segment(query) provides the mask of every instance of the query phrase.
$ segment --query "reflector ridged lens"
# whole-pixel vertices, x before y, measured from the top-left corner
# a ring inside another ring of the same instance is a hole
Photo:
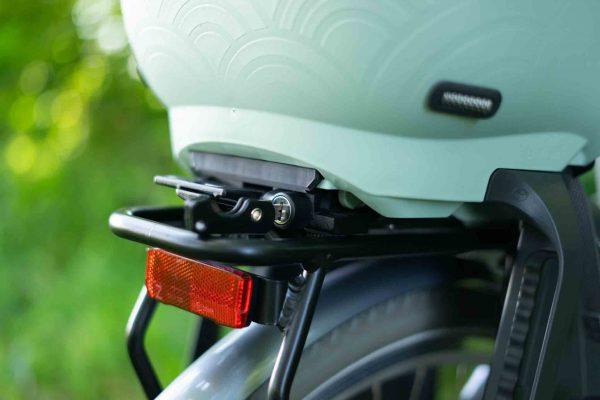
[[[161,249],[147,249],[146,285],[149,295],[160,302],[175,306],[213,320],[218,324],[236,328],[248,326],[253,283],[252,277],[244,272],[228,267],[211,265],[206,263],[192,260],[170,253]]]

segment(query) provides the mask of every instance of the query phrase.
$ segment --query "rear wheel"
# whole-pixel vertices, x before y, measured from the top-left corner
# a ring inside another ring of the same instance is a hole
[[[483,387],[486,377],[499,315],[499,295],[479,288],[455,286],[406,293],[365,310],[339,325],[304,350],[292,390],[291,399],[349,399],[353,400],[420,399],[437,399],[476,398],[474,393]],[[264,383],[252,398],[265,398],[268,382]]]

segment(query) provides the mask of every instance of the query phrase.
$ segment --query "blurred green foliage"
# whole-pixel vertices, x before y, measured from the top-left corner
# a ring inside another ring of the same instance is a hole
[[[175,171],[171,160],[166,112],[135,75],[135,62],[129,55],[115,0],[25,0],[0,3],[0,399],[141,398],[142,393],[127,359],[124,342],[124,330],[128,314],[143,283],[144,247],[117,239],[108,231],[107,220],[111,210],[127,205],[174,202],[172,194],[151,184],[152,174]],[[173,378],[185,363],[183,348],[189,339],[192,317],[172,309],[162,308],[150,333],[149,344],[153,356],[160,360],[159,372],[165,381]]]
[[[171,160],[166,112],[135,74],[135,62],[129,55],[115,0],[39,0],[11,1],[3,0],[0,7],[0,399],[68,399],[142,398],[142,394],[128,361],[124,343],[124,328],[131,307],[143,282],[144,252],[142,247],[113,237],[106,226],[111,210],[127,205],[168,203],[175,200],[170,192],[152,186],[152,174],[173,171],[176,167]],[[184,348],[190,338],[193,317],[171,308],[161,308],[150,333],[149,346],[164,382],[174,378],[185,362]],[[593,191],[593,178],[589,173],[584,180],[588,190]]]

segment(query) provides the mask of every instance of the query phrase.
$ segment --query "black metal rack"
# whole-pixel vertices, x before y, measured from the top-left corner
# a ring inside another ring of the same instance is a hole
[[[336,236],[285,238],[250,237],[246,238],[222,237],[201,239],[197,233],[183,228],[181,222],[184,211],[183,207],[158,208],[154,207],[138,207],[116,211],[111,215],[109,223],[112,230],[115,234],[126,239],[167,250],[196,260],[208,260],[252,266],[273,266],[300,263],[308,270],[330,265],[335,261],[369,257],[434,255],[439,254],[451,254],[480,249],[505,248],[515,236],[513,226],[501,224],[500,225],[468,228],[458,224],[452,227],[444,226],[437,231],[431,230],[413,229],[410,224],[391,233]]]
[[[300,299],[287,326],[281,327],[284,335],[278,358],[269,384],[269,399],[287,399],[304,344],[326,270],[340,260],[394,256],[408,256],[453,254],[480,249],[503,249],[514,246],[515,230],[513,225],[500,225],[480,227],[466,227],[458,223],[448,225],[441,220],[439,226],[432,225],[425,229],[408,221],[389,232],[351,235],[323,235],[280,238],[267,235],[220,235],[204,236],[190,229],[188,223],[184,223],[185,207],[137,207],[114,212],[110,218],[110,228],[118,236],[154,247],[159,247],[168,251],[197,260],[206,260],[250,266],[269,266],[273,269],[286,268],[291,264],[301,265],[305,271]],[[162,389],[143,346],[144,335],[156,305],[143,290],[130,318],[128,329],[128,345],[130,357],[143,387],[149,399],[156,397]],[[270,305],[262,305],[263,309]]]

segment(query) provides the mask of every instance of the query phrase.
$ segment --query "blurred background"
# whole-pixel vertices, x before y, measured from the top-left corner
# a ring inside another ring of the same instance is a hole
[[[128,361],[124,341],[124,331],[129,312],[143,283],[145,262],[144,247],[115,238],[108,229],[107,219],[113,209],[133,204],[163,204],[177,201],[172,192],[152,185],[153,174],[178,172],[171,159],[166,112],[139,80],[120,20],[118,0],[29,0],[0,2],[0,399],[129,399],[142,398],[142,393]],[[151,356],[157,360],[157,369],[165,383],[173,378],[186,362],[184,348],[190,339],[193,316],[164,306],[158,312],[148,337]]]
[[[128,205],[173,203],[177,201],[172,191],[153,186],[153,174],[178,172],[171,158],[166,113],[161,105],[140,81],[120,22],[118,0],[38,0],[14,1],[2,0],[0,6],[0,399],[134,399],[143,397],[126,355],[124,331],[129,312],[143,283],[145,259],[144,247],[115,238],[107,228],[108,216],[114,209]],[[172,308],[161,307],[149,332],[148,348],[163,382],[172,380],[187,362],[185,348],[191,339],[194,317]],[[593,192],[593,177],[589,173],[584,179],[588,191]]]

